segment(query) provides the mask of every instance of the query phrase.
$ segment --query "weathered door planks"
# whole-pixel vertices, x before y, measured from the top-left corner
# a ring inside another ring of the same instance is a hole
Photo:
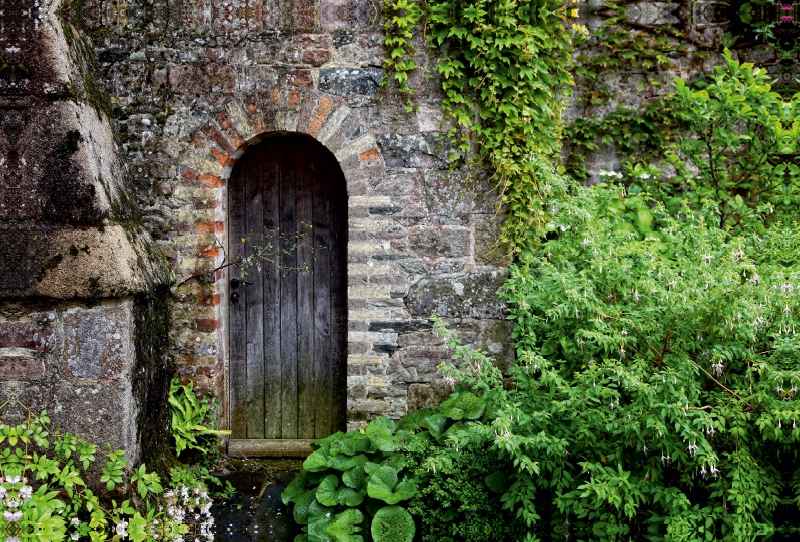
[[[304,243],[314,246],[279,254],[276,260],[286,267],[308,266],[310,272],[283,271],[267,263],[259,270],[251,267],[247,277],[254,285],[235,288],[241,297],[238,303],[230,302],[230,394],[232,439],[308,439],[321,438],[344,428],[346,407],[346,303],[347,201],[345,180],[337,161],[321,144],[307,137],[293,134],[273,136],[250,148],[234,167],[229,184],[229,243],[231,255],[252,254],[252,248],[241,241],[249,236],[257,244],[263,231],[276,229],[287,238],[287,245],[298,231],[307,233]]]

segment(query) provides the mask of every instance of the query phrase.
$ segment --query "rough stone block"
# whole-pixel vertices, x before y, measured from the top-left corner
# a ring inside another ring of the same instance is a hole
[[[41,380],[45,378],[45,369],[43,360],[30,357],[20,356],[0,356],[0,381],[28,381]]]
[[[475,260],[476,264],[481,265],[501,267],[508,267],[512,261],[509,245],[500,241],[504,219],[501,215],[495,214],[493,215],[474,215],[475,227]]]
[[[416,383],[409,385],[408,392],[408,411],[411,412],[419,411],[428,408],[438,407],[452,392],[452,388],[443,384],[438,383],[422,384]]]
[[[317,18],[317,2],[314,0],[267,0],[265,9],[266,17],[265,23],[268,28],[277,28],[283,30],[289,30],[312,31],[315,26]]]
[[[443,228],[433,228],[422,230],[409,235],[409,243],[411,248],[415,254],[421,257],[437,258],[460,257],[465,257],[469,256],[470,250],[470,231],[465,229]]]
[[[130,312],[117,308],[99,307],[67,313],[64,317],[65,337],[60,363],[60,371],[62,375],[75,378],[96,380],[116,377],[129,370],[133,357],[131,332],[133,325]]]
[[[438,133],[422,133],[418,134],[384,134],[376,137],[387,167],[410,168],[428,168],[443,169],[448,167],[448,144],[444,141],[438,141]]]
[[[320,6],[321,16],[321,25],[324,30],[348,30],[368,27],[374,18],[375,13],[374,4],[366,0],[321,0]]]
[[[380,91],[380,84],[383,74],[383,70],[375,68],[360,69],[338,68],[320,69],[319,84],[319,90],[332,94],[344,96],[349,95],[359,95],[376,96]]]
[[[232,67],[212,62],[199,66],[176,66],[170,70],[169,78],[173,91],[184,93],[231,91],[236,87],[237,75]]]
[[[480,318],[503,319],[505,315],[505,303],[497,297],[497,291],[507,278],[506,271],[492,271],[451,278],[422,279],[411,287],[405,300],[405,304],[412,316],[425,317],[435,314],[447,318]]]

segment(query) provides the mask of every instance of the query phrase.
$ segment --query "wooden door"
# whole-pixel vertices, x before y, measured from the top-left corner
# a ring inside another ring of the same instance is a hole
[[[229,318],[231,439],[314,439],[327,436],[345,427],[346,388],[347,244],[347,197],[344,177],[336,158],[321,144],[305,135],[274,135],[250,148],[234,167],[229,184],[229,249],[232,256],[252,254],[252,244],[266,228],[291,239],[299,230],[308,232],[305,242],[315,248],[292,250],[289,241],[279,241],[287,253],[280,254],[277,260],[284,269],[308,264],[308,272],[287,271],[265,262],[261,270],[250,268],[247,278],[253,285],[229,286]],[[230,296],[235,292],[240,295],[237,303]],[[238,275],[232,267],[229,279]],[[242,243],[250,235],[252,243]]]

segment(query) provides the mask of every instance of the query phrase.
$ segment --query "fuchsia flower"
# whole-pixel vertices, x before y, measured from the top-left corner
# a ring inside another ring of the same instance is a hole
[[[781,16],[781,22],[792,22],[794,18],[793,16]]]
[[[780,9],[784,11],[789,11],[794,9],[794,6],[792,5],[781,5]]]

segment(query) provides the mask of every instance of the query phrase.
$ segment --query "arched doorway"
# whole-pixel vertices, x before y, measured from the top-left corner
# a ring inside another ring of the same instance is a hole
[[[262,232],[279,232],[285,239],[277,241],[282,252],[276,260],[284,269],[308,264],[308,272],[287,271],[268,263],[259,270],[251,267],[247,277],[250,285],[230,283],[230,279],[240,278],[234,268],[229,275],[229,366],[231,441],[245,439],[253,444],[255,440],[316,439],[344,429],[346,420],[347,218],[348,209],[345,179],[337,160],[322,144],[305,135],[279,133],[248,149],[233,169],[229,183],[229,250],[232,257],[250,255]],[[309,233],[304,240],[315,248],[291,250],[294,234],[303,231]]]

